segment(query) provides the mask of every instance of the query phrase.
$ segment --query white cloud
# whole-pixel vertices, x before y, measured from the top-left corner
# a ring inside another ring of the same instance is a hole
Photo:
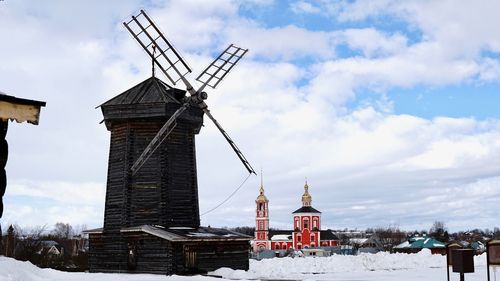
[[[292,4],[291,2],[290,7],[293,12],[298,14],[303,13],[316,14],[321,12],[321,9],[308,2],[304,1],[298,1],[293,3]]]
[[[81,224],[86,224],[92,227],[99,227],[102,221],[105,193],[105,183],[84,183],[52,181],[29,181],[25,180],[19,181],[15,180],[9,180],[9,182],[4,199],[5,210],[2,220],[2,225],[15,224],[24,226],[46,225],[50,227],[58,222],[70,223],[74,226]]]
[[[213,113],[256,168],[264,166],[266,192],[271,201],[271,219],[276,226],[289,227],[290,212],[299,207],[304,176],[308,176],[315,206],[322,210],[325,224],[337,227],[362,227],[385,223],[388,219],[408,228],[428,226],[441,216],[456,228],[493,226],[496,216],[492,212],[500,167],[500,126],[498,120],[479,121],[473,118],[440,118],[428,119],[392,112],[392,103],[383,93],[395,87],[447,85],[498,80],[498,61],[492,58],[481,58],[479,54],[482,49],[493,51],[498,49],[498,34],[491,29],[499,25],[480,26],[475,15],[447,12],[439,16],[440,5],[451,5],[452,12],[462,5],[418,3],[400,4],[389,1],[342,3],[336,6],[341,20],[356,20],[388,12],[403,15],[414,12],[407,20],[423,33],[421,41],[411,43],[404,33],[380,31],[373,27],[319,32],[291,25],[267,28],[264,24],[239,16],[237,2],[201,3],[194,1],[160,3],[148,11],[196,71],[200,71],[229,41],[249,48],[250,52],[215,91],[210,91],[208,103]],[[2,90],[11,94],[48,101],[47,107],[42,110],[40,127],[13,124],[9,129],[10,154],[8,168],[10,185],[7,189],[5,217],[11,221],[31,225],[62,221],[99,226],[102,220],[109,136],[104,126],[98,124],[102,117],[93,107],[150,76],[150,60],[120,25],[121,19],[137,7],[134,1],[115,11],[115,5],[102,5],[97,20],[89,22],[84,8],[72,18],[62,17],[72,5],[50,9],[53,5],[32,8],[37,14],[26,14],[26,2],[19,7],[6,0],[9,9],[0,10],[0,32],[13,40],[0,46]],[[207,211],[233,191],[246,176],[245,171],[216,128],[208,120],[197,139],[197,153],[201,211]],[[216,211],[203,217],[203,224],[220,225],[253,225],[254,200],[260,181],[254,176],[233,199]],[[368,103],[353,109],[347,106],[360,89],[373,92],[376,106]],[[360,52],[359,56],[338,58],[335,50],[341,44]],[[296,59],[311,60],[311,64],[295,64]],[[485,12],[486,22],[498,19]],[[443,27],[438,26],[432,15],[444,22]],[[466,44],[459,44],[456,38],[466,38]],[[459,208],[464,208],[477,217],[469,216]]]
[[[7,196],[27,196],[35,198],[49,199],[58,203],[77,205],[95,204],[99,202],[102,202],[105,194],[105,185],[102,183],[85,183],[63,182],[40,182],[22,181],[18,182],[14,181],[9,183],[9,187]]]
[[[407,44],[407,38],[401,34],[386,35],[373,28],[364,28],[360,29],[348,29],[343,32],[344,39],[351,49],[360,50],[362,51],[365,57],[384,56],[393,55],[406,50]]]
[[[238,24],[227,29],[227,37],[231,42],[235,42],[250,49],[250,56],[259,56],[270,59],[287,60],[309,57],[316,59],[322,59],[333,58],[335,55],[335,34],[321,31],[311,31],[292,25],[282,27],[268,28],[261,27],[253,23],[251,24]]]
[[[497,60],[489,58],[485,58],[480,65],[479,78],[484,81],[500,81],[500,62]]]

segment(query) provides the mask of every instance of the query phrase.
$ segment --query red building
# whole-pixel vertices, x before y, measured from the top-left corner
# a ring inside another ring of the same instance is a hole
[[[271,243],[269,239],[269,219],[268,202],[269,202],[267,198],[264,194],[264,189],[261,181],[260,193],[256,200],[256,222],[255,233],[254,246],[253,244],[254,251],[259,251],[267,249],[271,249]]]
[[[315,209],[311,206],[312,198],[308,191],[309,187],[306,181],[304,188],[304,193],[302,196],[302,207],[293,212],[294,229],[293,234],[293,247],[296,249],[300,249],[306,247],[319,247],[320,237],[321,212]]]
[[[294,249],[299,250],[303,248],[329,247],[338,246],[339,238],[330,230],[321,230],[321,212],[311,206],[312,198],[309,192],[309,187],[306,181],[304,187],[304,193],[302,196],[302,207],[293,212],[293,230],[287,230],[269,231],[269,212],[268,205],[269,201],[264,194],[264,189],[261,182],[260,193],[256,200],[256,224],[255,237],[253,247],[254,251],[271,250],[283,250]]]

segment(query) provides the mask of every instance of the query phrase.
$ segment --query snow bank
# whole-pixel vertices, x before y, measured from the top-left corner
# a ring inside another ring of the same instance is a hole
[[[444,268],[446,264],[446,257],[439,255],[432,255],[429,249],[425,249],[420,252],[415,254],[405,254],[401,253],[393,254],[382,252],[375,254],[361,254],[357,256],[335,255],[329,257],[281,258],[265,259],[260,261],[250,260],[250,268],[248,272],[226,268],[222,268],[210,273],[214,275],[230,279],[262,279],[291,277],[295,279],[301,279],[300,276],[312,274],[323,274],[345,272],[389,271],[400,270],[435,268]],[[483,266],[486,264],[485,255],[476,257],[475,262],[475,266]]]
[[[0,281],[85,281],[160,281],[218,281],[221,279],[201,276],[170,276],[146,274],[122,274],[100,273],[75,273],[63,272],[51,269],[42,269],[37,267],[29,262],[18,261],[11,258],[0,256]]]
[[[250,260],[250,271],[234,270],[227,268],[222,268],[210,273],[229,279],[235,279],[239,280],[246,279],[319,280],[354,280],[399,281],[444,280],[446,273],[445,269],[446,257],[438,255],[431,255],[429,250],[415,254],[390,254],[386,253],[368,254],[363,254],[356,256],[345,256],[339,255],[323,258],[318,257],[294,258],[276,258],[259,261]],[[28,262],[23,262],[0,256],[0,281],[111,281],[217,281],[222,279],[203,276],[169,276],[145,274],[115,274],[93,273],[70,273],[49,269],[41,269]],[[476,273],[467,276],[467,280],[472,281],[485,280],[485,274],[486,255],[475,256]]]

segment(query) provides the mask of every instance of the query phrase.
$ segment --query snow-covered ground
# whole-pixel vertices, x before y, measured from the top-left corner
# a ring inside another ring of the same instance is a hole
[[[371,254],[364,254],[356,256],[335,256],[324,258],[277,258],[258,261],[250,260],[250,271],[234,270],[222,268],[210,273],[227,279],[240,280],[308,280],[377,281],[421,281],[446,280],[445,257],[438,255],[432,255],[427,250],[417,254],[389,254],[385,253]],[[0,281],[43,281],[47,280],[90,281],[130,281],[134,280],[149,281],[165,280],[170,281],[203,281],[222,280],[218,278],[203,276],[168,276],[141,274],[113,274],[91,273],[69,273],[48,269],[40,269],[27,262],[22,262],[0,256]],[[475,257],[476,273],[467,274],[465,280],[470,281],[486,281],[486,266],[485,255]],[[451,280],[459,280],[457,273],[451,273]],[[498,272],[498,280],[500,281],[500,272]],[[493,275],[491,281],[495,281]]]

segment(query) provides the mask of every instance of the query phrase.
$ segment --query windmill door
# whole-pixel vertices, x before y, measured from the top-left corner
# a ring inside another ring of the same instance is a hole
[[[197,268],[197,251],[196,247],[192,245],[185,245],[184,248],[184,265],[187,270]]]

